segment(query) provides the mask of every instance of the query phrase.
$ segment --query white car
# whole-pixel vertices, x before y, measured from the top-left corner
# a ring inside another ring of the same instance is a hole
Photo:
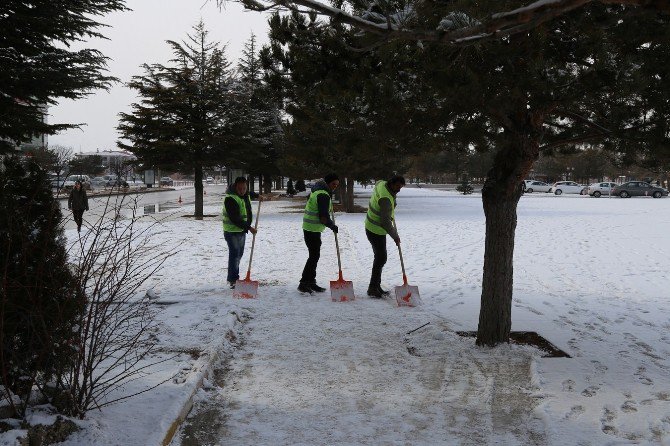
[[[131,180],[127,180],[128,187],[132,189],[133,187],[134,189],[141,188],[145,188],[146,186],[146,184],[142,181],[138,179],[129,179]]]
[[[531,182],[526,182],[526,186],[525,193],[542,192],[549,192],[552,187],[552,186],[544,182],[538,181],[529,181]]]
[[[554,183],[554,184],[549,191],[554,193],[556,195],[560,195],[564,193],[569,194],[580,194],[580,195],[585,193],[585,187],[573,181],[562,181]]]
[[[74,188],[76,181],[81,181],[83,188],[86,190],[91,189],[90,178],[88,175],[69,175],[65,180],[63,184],[63,188],[70,189]]]
[[[589,185],[587,191],[589,195],[597,198],[603,195],[610,195],[611,191],[617,184],[610,182],[603,182],[601,183],[596,183]]]
[[[206,183],[210,184],[214,182],[214,178],[210,176],[209,175],[206,179]]]

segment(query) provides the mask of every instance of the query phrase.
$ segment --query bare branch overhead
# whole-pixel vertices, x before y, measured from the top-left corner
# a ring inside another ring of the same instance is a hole
[[[452,29],[409,29],[394,23],[387,18],[383,21],[377,22],[315,0],[231,0],[242,2],[247,9],[265,11],[272,9],[297,10],[298,5],[306,9],[305,13],[310,11],[331,17],[335,22],[347,24],[369,33],[385,36],[386,40],[434,41],[453,46],[465,46],[480,41],[494,39],[526,31],[567,13],[593,3],[642,7],[670,14],[670,0],[538,0],[515,10],[493,13],[488,17],[468,26]],[[228,0],[216,0],[221,5]]]

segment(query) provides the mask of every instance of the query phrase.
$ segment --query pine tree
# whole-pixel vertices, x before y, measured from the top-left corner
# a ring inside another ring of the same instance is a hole
[[[269,193],[271,188],[271,177],[279,174],[277,145],[282,141],[283,132],[277,98],[264,80],[264,74],[256,42],[256,38],[253,33],[245,44],[242,57],[238,65],[239,80],[237,84],[240,99],[244,108],[242,113],[248,128],[247,143],[245,151],[236,164],[251,174],[260,178],[265,186],[265,193]]]
[[[69,2],[4,0],[0,4],[0,99],[0,153],[13,150],[14,146],[41,134],[53,134],[63,129],[75,126],[71,124],[48,124],[44,118],[47,106],[55,104],[58,98],[78,99],[89,94],[95,89],[108,89],[115,78],[104,74],[108,59],[97,50],[87,49],[74,50],[71,44],[88,39],[102,36],[98,29],[102,26],[96,18],[108,13],[125,9],[123,0],[73,0]]]
[[[46,172],[30,159],[25,164],[17,158],[9,156],[4,161],[4,167],[0,171],[0,274],[3,279],[0,283],[0,312],[2,335],[0,366],[4,372],[2,378],[3,385],[22,398],[22,404],[14,408],[21,417],[29,398],[33,385],[43,386],[50,381],[56,381],[69,368],[77,341],[73,338],[83,303],[67,259],[60,206],[51,192]]]
[[[517,204],[521,194],[520,182],[526,177],[541,152],[567,146],[591,145],[617,154],[623,164],[654,159],[654,154],[667,158],[670,91],[668,84],[670,60],[670,18],[645,9],[594,4],[552,20],[500,35],[474,47],[443,38],[421,40],[422,33],[403,32],[415,24],[449,33],[479,26],[478,18],[499,7],[499,1],[490,0],[481,2],[458,2],[459,11],[455,13],[451,2],[415,4],[416,8],[404,16],[408,23],[395,22],[403,5],[399,2],[362,11],[354,6],[351,13],[395,24],[387,36],[402,35],[403,41],[384,41],[365,33],[341,32],[341,15],[331,23],[316,22],[316,15],[275,15],[271,21],[274,59],[280,61],[275,70],[292,81],[285,93],[290,100],[287,110],[294,118],[286,138],[312,145],[312,153],[304,153],[308,168],[328,160],[327,154],[338,153],[332,142],[357,133],[353,127],[340,124],[347,108],[320,97],[329,91],[357,93],[347,99],[360,99],[361,108],[348,110],[354,121],[366,113],[376,113],[369,127],[379,126],[381,134],[391,140],[409,141],[414,150],[424,148],[465,147],[494,154],[482,192],[486,223],[485,254],[478,345],[495,345],[509,340],[513,283],[513,259]],[[374,85],[336,68],[351,62],[349,72],[366,72]],[[358,150],[350,157],[356,164],[370,164],[365,150]],[[341,78],[354,80],[342,88],[319,89],[321,85],[335,86]],[[367,47],[367,52],[333,51],[338,48]],[[523,1],[508,1],[504,7],[523,7]],[[402,144],[390,147],[405,157]],[[333,158],[347,159],[346,151]],[[407,39],[417,39],[416,45],[407,44]],[[348,22],[369,31],[370,27]],[[337,80],[327,76],[335,72]]]
[[[286,191],[287,195],[291,196],[296,194],[296,189],[294,188],[293,181],[290,179],[289,178],[287,185]]]
[[[195,172],[195,218],[203,219],[203,169],[210,166],[229,165],[239,158],[240,154],[248,144],[249,125],[243,96],[236,90],[228,61],[225,56],[225,48],[216,42],[209,42],[204,24],[200,22],[184,43],[168,41],[173,51],[174,57],[168,66],[159,64],[143,65],[145,75],[135,76],[128,86],[138,91],[141,101],[132,105],[132,113],[121,113],[119,129],[124,140],[118,142],[119,147],[134,153],[143,165],[185,172]]]

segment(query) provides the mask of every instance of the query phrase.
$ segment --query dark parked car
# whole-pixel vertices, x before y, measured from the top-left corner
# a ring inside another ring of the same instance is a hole
[[[170,187],[173,186],[174,182],[172,178],[168,177],[161,177],[160,180],[160,185],[162,186],[166,186]]]
[[[622,198],[628,198],[632,196],[650,196],[656,198],[660,198],[664,196],[668,196],[668,190],[659,187],[653,186],[646,182],[640,181],[632,181],[616,186],[612,189],[612,195],[620,196]]]

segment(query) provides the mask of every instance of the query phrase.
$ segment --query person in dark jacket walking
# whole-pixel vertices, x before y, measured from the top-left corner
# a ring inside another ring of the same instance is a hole
[[[72,211],[74,220],[77,225],[78,232],[80,232],[83,221],[83,213],[89,210],[87,194],[83,187],[81,181],[76,181],[68,199],[68,208]]]
[[[326,227],[331,229],[334,233],[338,233],[338,228],[333,222],[331,218],[331,214],[333,210],[331,193],[339,186],[339,178],[336,174],[332,173],[325,176],[323,180],[318,181],[313,187],[305,208],[303,218],[303,230],[305,243],[308,249],[308,258],[304,267],[298,290],[305,293],[322,292],[326,289],[316,284],[316,269],[320,256],[321,238],[321,234]]]
[[[239,278],[239,266],[243,254],[247,232],[256,233],[256,229],[251,226],[253,216],[250,198],[247,192],[247,179],[244,177],[238,177],[228,190],[224,197],[222,213],[224,235],[229,251],[228,262],[227,281],[232,289]]]
[[[380,181],[376,183],[371,196],[365,222],[366,234],[373,250],[374,258],[370,281],[367,293],[369,297],[378,298],[388,297],[389,292],[381,288],[381,280],[382,270],[387,260],[386,235],[390,236],[399,247],[400,241],[394,222],[394,213],[396,205],[396,195],[405,184],[405,179],[401,176],[394,176],[387,181]]]

